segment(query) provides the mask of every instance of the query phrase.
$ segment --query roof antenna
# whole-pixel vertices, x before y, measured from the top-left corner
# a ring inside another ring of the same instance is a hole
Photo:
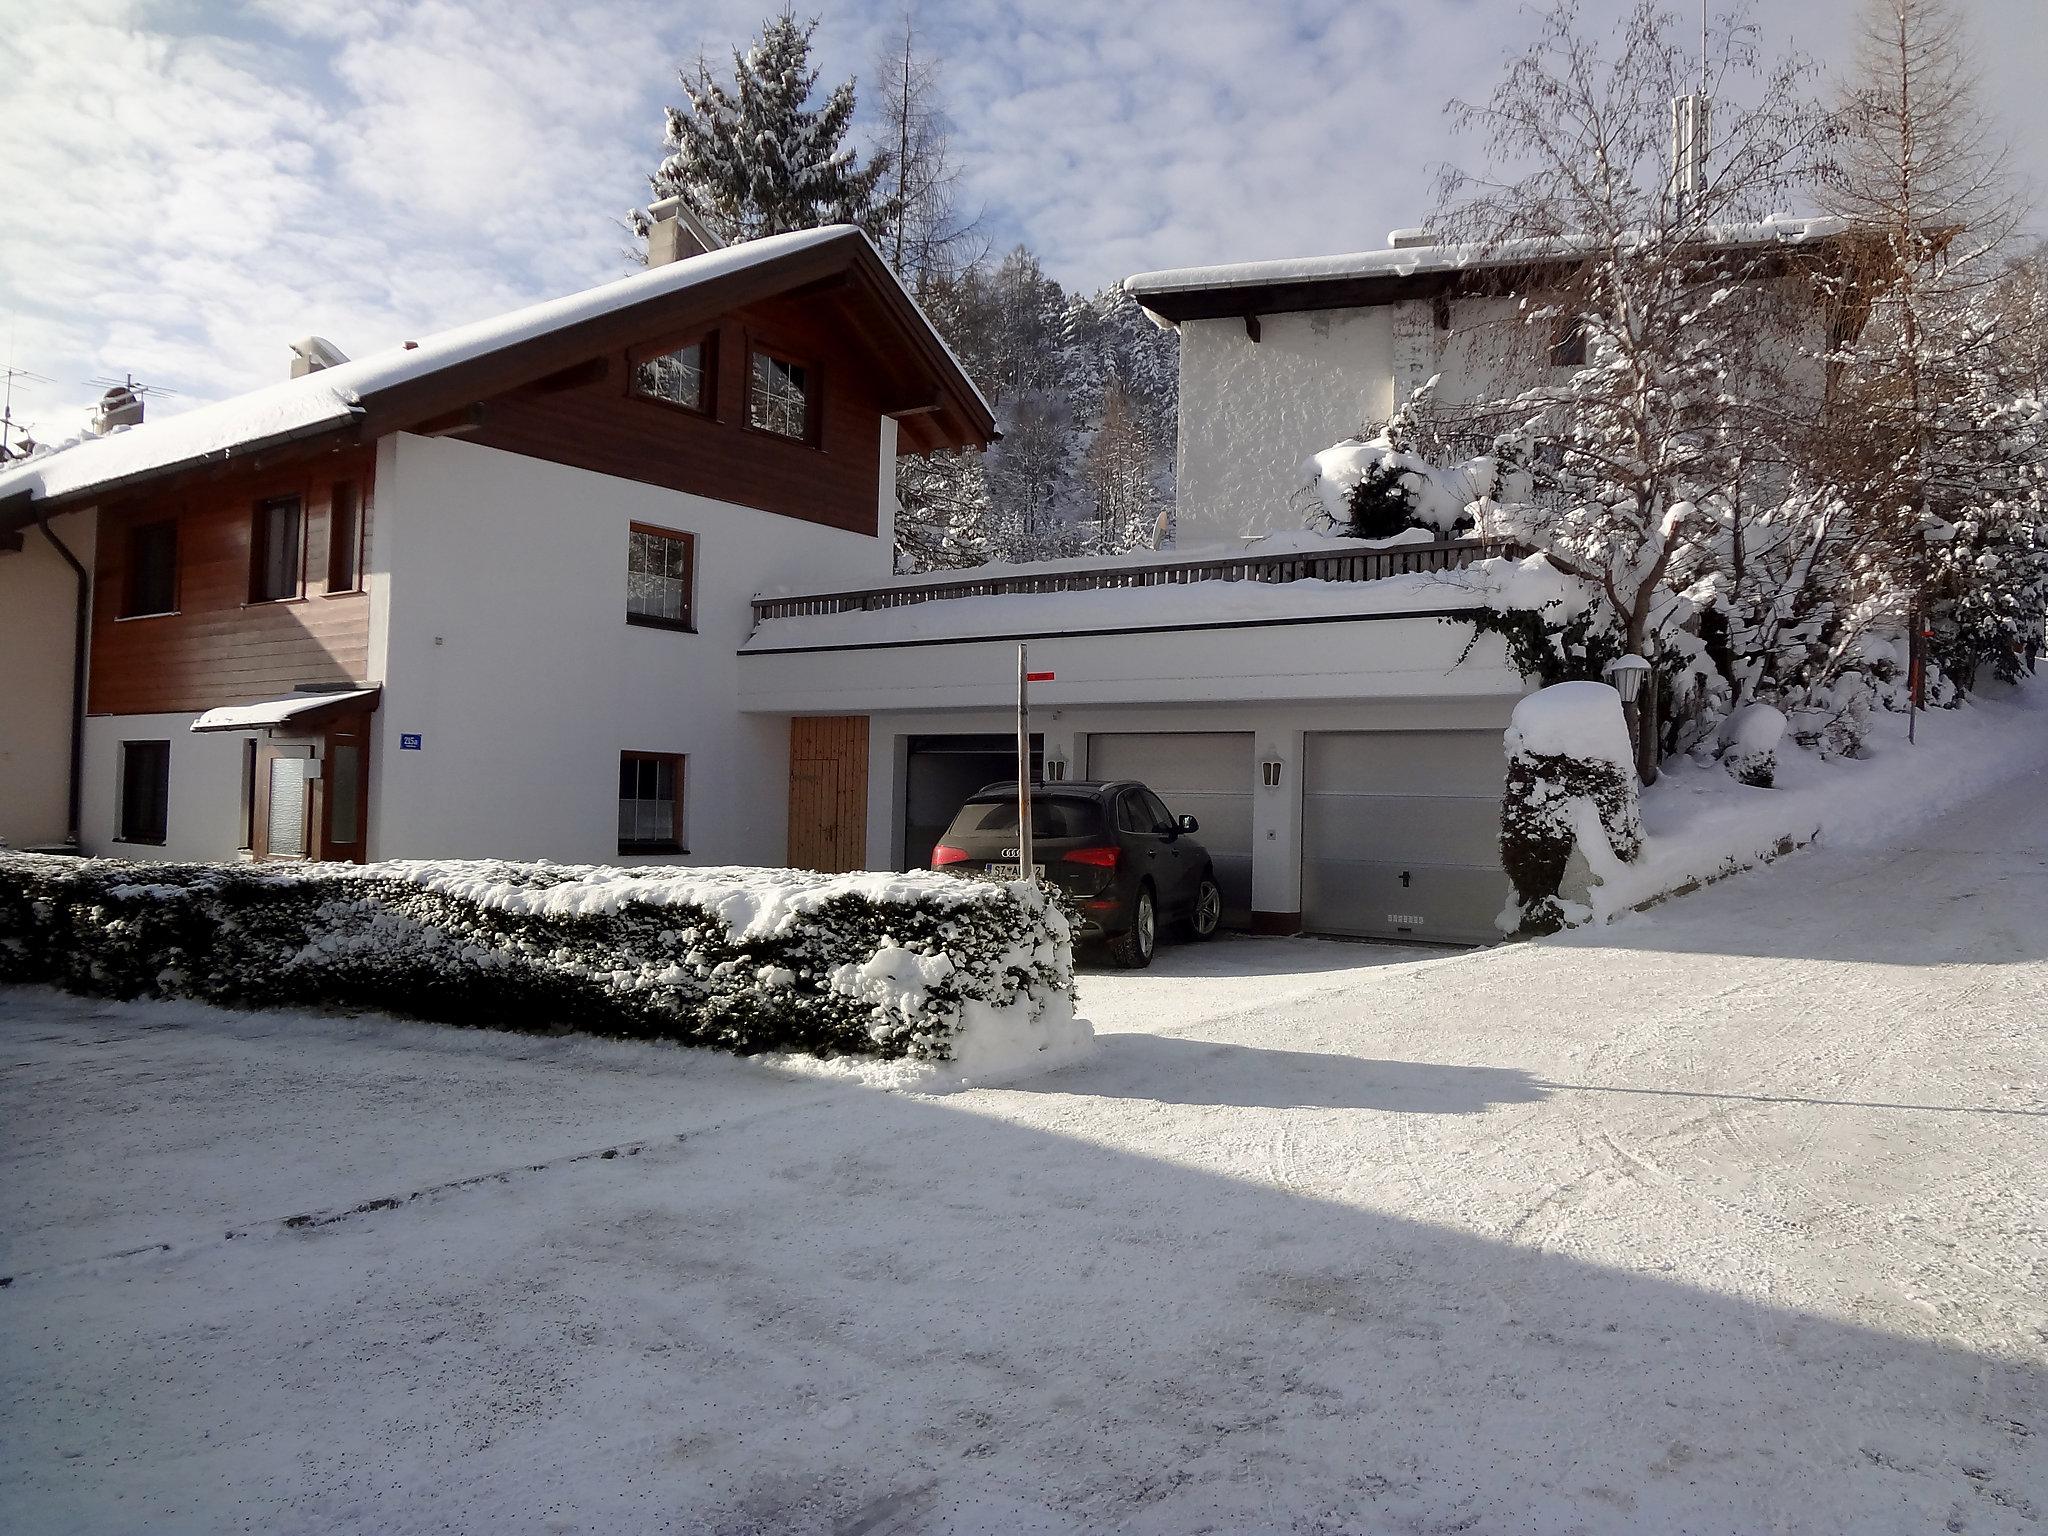
[[[1708,59],[1709,37],[1707,0],[1701,0],[1702,38],[1699,91],[1674,97],[1671,102],[1671,143],[1668,196],[1671,218],[1681,222],[1698,215],[1707,185],[1706,164],[1710,140],[1711,98],[1708,92]]]

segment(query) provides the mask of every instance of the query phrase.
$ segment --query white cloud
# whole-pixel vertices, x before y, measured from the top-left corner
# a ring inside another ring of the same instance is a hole
[[[195,31],[190,8],[164,0],[30,0],[0,26],[0,348],[12,323],[16,362],[58,380],[21,401],[54,432],[92,395],[87,377],[126,369],[196,400],[256,385],[284,371],[287,341],[314,331],[355,352],[607,278],[623,270],[619,213],[639,199],[660,152],[660,105],[679,99],[675,68],[705,50],[716,60],[753,32],[771,0],[459,3],[455,0],[254,0],[224,33]],[[1505,51],[1533,25],[1518,0],[1103,0],[924,0],[919,24],[942,54],[966,194],[1000,244],[1027,239],[1062,281],[1094,287],[1141,268],[1366,247],[1427,212],[1432,163],[1456,152],[1440,110],[1448,95],[1485,93]],[[2024,166],[2048,158],[2048,116],[2034,109],[2048,66],[2036,0],[1976,0],[1990,103],[2006,106]],[[838,0],[817,35],[824,77],[869,76],[900,0]],[[1801,0],[1758,12],[1770,42],[1793,41],[1839,65],[1856,0]],[[1622,0],[1587,0],[1587,25],[1605,27]]]

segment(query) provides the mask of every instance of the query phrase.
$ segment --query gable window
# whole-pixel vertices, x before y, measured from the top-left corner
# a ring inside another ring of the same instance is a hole
[[[1548,352],[1549,364],[1559,367],[1583,367],[1588,359],[1587,334],[1583,317],[1575,316],[1559,317],[1553,322]]]
[[[686,760],[683,756],[626,751],[620,754],[618,812],[618,852],[622,854],[670,854],[687,852],[683,844],[683,796]]]
[[[328,557],[326,591],[334,593],[358,590],[361,585],[362,522],[360,491],[355,481],[334,483],[330,496]]]
[[[177,524],[167,520],[132,527],[127,536],[128,561],[120,617],[166,614],[176,611]]]
[[[303,509],[300,496],[290,495],[268,498],[257,505],[253,516],[250,598],[251,603],[300,597],[303,547]]]
[[[631,388],[636,395],[701,412],[709,411],[709,390],[708,347],[703,340],[639,361],[633,368]]]
[[[810,441],[813,414],[811,400],[812,379],[806,366],[759,351],[752,354],[750,369],[749,422],[753,427],[800,441]]]
[[[687,533],[635,523],[630,526],[629,537],[627,622],[634,624],[689,630],[693,625],[694,536]]]
[[[161,845],[166,841],[170,744],[167,740],[122,742],[120,759],[121,773],[118,809],[118,840],[125,842]]]

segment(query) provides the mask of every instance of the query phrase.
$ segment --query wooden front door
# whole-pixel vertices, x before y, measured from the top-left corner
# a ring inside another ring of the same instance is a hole
[[[270,740],[259,743],[251,786],[251,847],[256,859],[366,862],[370,717],[363,715],[339,720],[315,734],[296,739]],[[317,741],[320,756],[311,755]]]
[[[793,718],[791,722],[787,859],[789,867],[835,873],[862,869],[866,864],[866,811],[868,776],[869,719],[863,716]]]

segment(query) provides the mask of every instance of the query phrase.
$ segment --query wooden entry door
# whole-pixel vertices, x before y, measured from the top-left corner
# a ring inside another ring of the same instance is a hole
[[[256,753],[250,793],[251,849],[257,859],[366,862],[370,717],[364,715],[335,721],[324,730],[303,738],[261,742]]]
[[[869,721],[865,716],[801,717],[791,719],[787,861],[790,867],[836,874],[865,868],[866,852]]]

